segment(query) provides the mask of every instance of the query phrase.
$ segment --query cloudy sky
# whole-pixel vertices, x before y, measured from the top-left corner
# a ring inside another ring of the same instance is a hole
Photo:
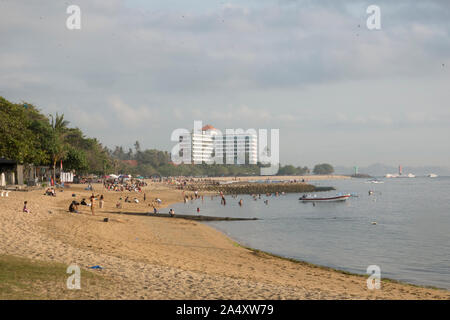
[[[389,164],[450,166],[450,1],[381,0],[361,1],[317,0],[236,0],[90,0],[64,1],[0,0],[0,95],[15,102],[28,101],[36,104],[46,113],[62,112],[71,123],[110,146],[119,145],[129,147],[138,139],[143,147],[171,150],[170,133],[177,128],[192,128],[195,119],[220,129],[233,128],[280,129],[280,162],[308,166],[320,162],[329,162],[336,165],[367,165],[377,162]],[[67,7],[73,3],[81,8],[81,30],[66,29]],[[381,7],[381,30],[368,30],[366,9],[371,3]]]

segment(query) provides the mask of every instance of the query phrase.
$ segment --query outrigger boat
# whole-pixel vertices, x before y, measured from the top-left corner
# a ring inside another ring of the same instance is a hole
[[[352,194],[345,194],[341,195],[338,195],[334,197],[318,198],[320,197],[309,195],[304,195],[298,199],[302,201],[303,202],[332,202],[345,201],[352,196],[350,195]]]

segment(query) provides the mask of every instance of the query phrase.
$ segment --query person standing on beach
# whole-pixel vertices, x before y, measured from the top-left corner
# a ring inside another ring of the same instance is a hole
[[[90,196],[91,208],[91,214],[94,215],[95,215],[95,197],[93,193],[91,197]]]
[[[99,203],[101,210],[104,206],[104,196],[102,195],[100,197],[100,201]]]

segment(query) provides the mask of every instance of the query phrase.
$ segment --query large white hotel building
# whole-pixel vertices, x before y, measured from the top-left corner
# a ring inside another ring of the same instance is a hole
[[[197,131],[192,130],[189,134],[180,135],[180,156],[183,157],[183,162],[187,162],[197,164],[205,163],[210,164],[257,164],[258,160],[257,141],[257,136],[256,131],[233,130],[231,134],[228,130],[225,134],[210,125],[206,125],[201,130]]]

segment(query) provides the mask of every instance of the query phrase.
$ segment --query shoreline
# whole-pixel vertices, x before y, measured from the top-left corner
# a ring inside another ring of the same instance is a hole
[[[290,262],[299,264],[306,265],[313,268],[318,268],[327,271],[340,273],[353,276],[361,277],[367,280],[368,274],[361,274],[353,272],[347,271],[343,269],[313,263],[303,260],[289,257],[251,247],[240,243],[235,239],[218,229],[211,227],[215,230],[223,234],[236,244],[238,246],[254,252],[256,255],[259,254],[267,255],[273,257],[277,259],[285,260]],[[396,283],[402,285],[412,286],[425,289],[429,289],[446,291],[450,291],[449,289],[428,285],[417,284],[395,279],[382,277],[381,281]]]
[[[26,193],[13,193],[9,199],[1,198],[0,253],[37,260],[67,264],[75,263],[90,273],[88,266],[101,265],[105,270],[94,272],[103,279],[102,285],[89,285],[77,295],[64,294],[56,296],[49,295],[49,299],[81,298],[86,299],[276,299],[450,299],[450,292],[446,290],[425,288],[410,284],[391,282],[382,278],[382,290],[367,290],[366,277],[279,256],[243,246],[222,232],[206,224],[183,219],[151,218],[98,211],[97,216],[91,216],[85,207],[80,215],[67,213],[67,207],[72,198],[71,194],[76,192],[77,200],[90,194],[82,186],[75,186],[57,193],[57,197],[43,196],[39,190]],[[182,200],[182,193],[166,184],[150,184],[146,190],[149,200],[157,196],[162,199],[164,208]],[[106,192],[95,185],[96,193],[101,192],[105,195],[106,207],[103,211],[121,211],[115,209],[115,201],[122,193]],[[124,211],[149,212],[147,203],[126,204]],[[18,210],[25,199],[29,201],[32,213],[28,215]],[[104,217],[110,218],[108,223],[103,222]],[[135,194],[141,198],[143,194]]]
[[[362,277],[367,279],[368,275],[353,272],[342,269],[338,267],[333,267],[317,264],[303,260],[286,256],[263,250],[251,247],[240,242],[225,232],[206,223],[212,221],[249,221],[262,220],[257,218],[240,218],[218,217],[200,216],[189,214],[177,215],[173,217],[169,217],[168,214],[160,213],[157,216],[153,215],[146,216],[150,218],[160,218],[183,219],[197,221],[201,223],[226,237],[237,246],[253,252],[256,254],[261,254],[295,263],[303,264],[315,268],[319,268],[327,271],[336,272],[348,275]],[[412,283],[396,279],[383,277],[381,280],[404,285],[408,285],[420,288],[450,291],[449,289],[430,285]],[[181,201],[172,203],[171,204],[183,203]],[[134,214],[132,213],[122,213],[125,214]]]
[[[256,254],[261,254],[295,263],[303,264],[315,268],[319,268],[327,271],[336,272],[348,275],[362,277],[367,279],[368,275],[353,272],[342,269],[338,267],[333,267],[317,264],[303,260],[286,256],[263,250],[251,247],[240,242],[225,232],[206,223],[212,221],[249,221],[262,220],[257,218],[240,218],[218,217],[188,214],[177,214],[173,217],[171,217],[167,214],[163,213],[159,213],[156,216],[152,214],[144,216],[151,218],[159,218],[182,219],[190,220],[198,222],[220,233],[231,241],[237,246],[253,252]],[[420,288],[450,291],[449,289],[430,285],[412,283],[391,278],[383,278],[380,280],[405,285],[409,285]],[[182,204],[182,201],[170,203],[169,205],[174,204]],[[137,214],[135,213],[131,213],[125,212],[121,214]]]
[[[206,220],[198,219],[192,219],[220,233],[234,243],[235,245],[259,254],[267,255],[275,258],[305,265],[315,268],[322,269],[326,271],[336,272],[348,275],[360,277],[367,279],[368,275],[356,273],[333,267],[317,264],[302,260],[266,251],[248,246],[241,243],[223,231],[206,223],[210,221],[249,221],[260,220],[256,218],[239,219],[224,217],[217,217],[217,219]],[[274,179],[278,177],[287,177],[287,179],[303,177],[316,177],[317,179],[312,181],[329,180],[333,180],[332,176],[336,180],[342,180],[355,179],[355,177],[344,175],[319,175],[315,176],[270,176],[274,178],[269,180],[283,180],[281,179]],[[450,294],[450,289],[432,286],[433,285],[426,285],[411,283],[390,278],[381,278],[381,281],[385,281],[393,283],[427,289],[448,291]],[[197,217],[196,215],[179,215],[173,218],[184,219],[190,219],[185,217],[188,216]],[[205,190],[204,193],[215,194],[215,191]],[[181,204],[182,200],[177,202],[174,202],[167,205],[168,207],[172,204]],[[186,190],[189,192],[194,192],[191,190]],[[224,178],[230,178],[229,176]],[[263,177],[260,176],[256,178]],[[203,217],[205,216],[198,216]]]

